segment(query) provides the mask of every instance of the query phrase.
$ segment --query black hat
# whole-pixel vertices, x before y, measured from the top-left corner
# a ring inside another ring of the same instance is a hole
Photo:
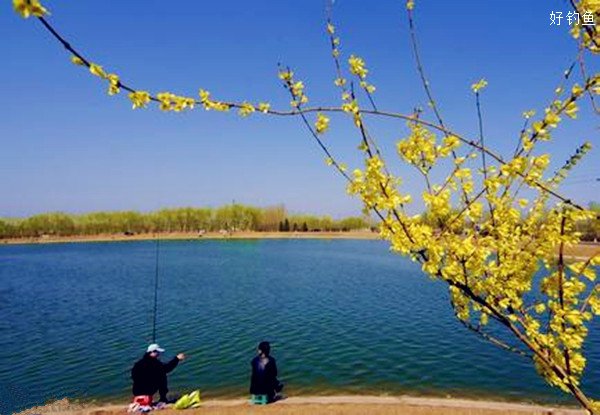
[[[263,341],[258,345],[258,349],[262,352],[267,356],[269,356],[270,352],[270,346],[269,342],[265,341]]]

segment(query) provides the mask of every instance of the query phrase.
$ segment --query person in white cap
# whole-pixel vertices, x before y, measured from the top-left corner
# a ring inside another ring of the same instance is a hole
[[[136,362],[131,371],[131,375],[133,382],[132,390],[134,397],[134,401],[145,401],[149,406],[152,402],[153,395],[157,392],[159,393],[159,402],[163,402],[167,403],[167,394],[168,390],[167,383],[167,374],[173,370],[179,362],[185,360],[185,355],[182,353],[177,354],[174,358],[167,363],[161,362],[159,358],[161,353],[165,351],[157,344],[150,344],[142,358]]]

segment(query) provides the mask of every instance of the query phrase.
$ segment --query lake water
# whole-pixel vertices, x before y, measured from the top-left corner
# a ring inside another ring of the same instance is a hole
[[[425,277],[416,264],[388,252],[387,244],[381,241],[271,240],[226,241],[163,241],[160,245],[160,281],[157,338],[169,358],[181,350],[190,356],[170,376],[170,390],[184,392],[199,388],[205,397],[239,397],[247,394],[250,360],[259,341],[270,340],[288,395],[358,393],[457,396],[569,404],[570,399],[541,381],[528,360],[493,347],[468,331],[453,317],[445,285]],[[4,414],[60,397],[106,400],[130,399],[130,367],[143,353],[151,338],[155,256],[154,241],[136,242],[0,246],[0,413]],[[596,323],[589,340],[588,365],[585,386],[591,396],[600,397],[600,328]]]

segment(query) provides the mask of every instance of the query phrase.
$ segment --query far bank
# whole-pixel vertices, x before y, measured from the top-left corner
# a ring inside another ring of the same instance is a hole
[[[58,243],[128,241],[159,240],[198,240],[207,239],[211,240],[218,239],[224,240],[231,239],[362,239],[373,240],[380,239],[378,232],[366,231],[334,231],[304,232],[297,231],[293,232],[271,232],[242,231],[238,232],[208,232],[202,233],[194,232],[144,233],[128,235],[123,233],[115,234],[84,235],[68,236],[58,236],[46,235],[39,237],[32,237],[0,239],[0,244],[37,244]]]

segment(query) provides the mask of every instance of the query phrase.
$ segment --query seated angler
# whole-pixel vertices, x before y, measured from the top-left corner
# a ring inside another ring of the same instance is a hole
[[[131,375],[133,382],[132,390],[134,397],[134,401],[143,405],[151,405],[153,396],[157,391],[159,394],[159,402],[167,403],[167,394],[168,390],[167,383],[167,374],[173,370],[179,362],[185,360],[185,356],[182,352],[165,364],[159,360],[160,354],[165,351],[156,344],[150,344],[147,349],[146,352],[140,360],[136,362],[131,371]]]

